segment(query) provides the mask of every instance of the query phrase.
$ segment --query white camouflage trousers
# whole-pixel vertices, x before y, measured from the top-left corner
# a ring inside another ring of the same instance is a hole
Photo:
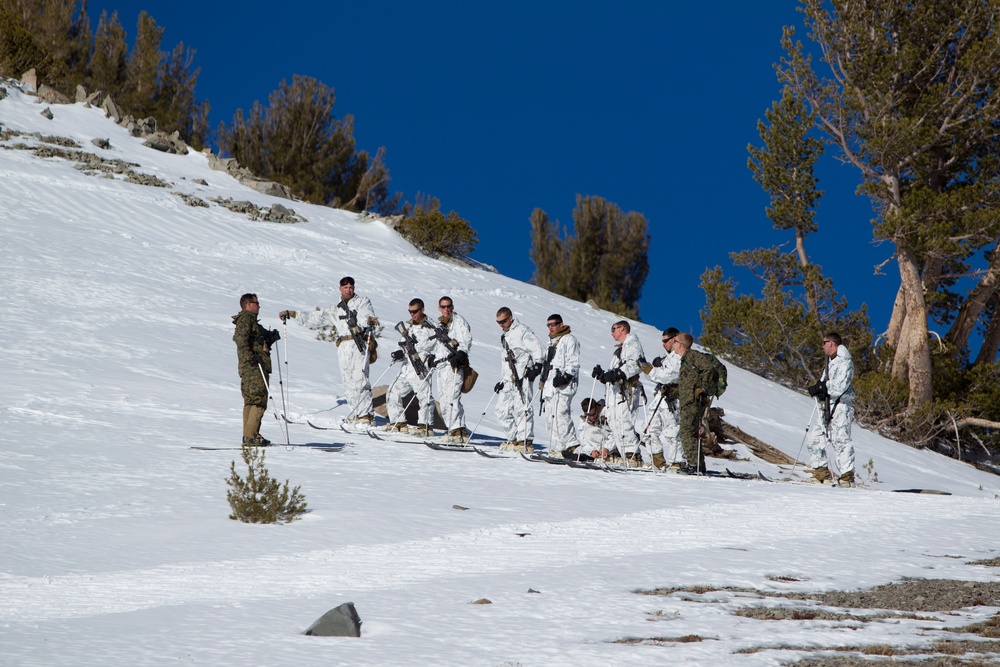
[[[412,392],[416,394],[416,399],[419,403],[418,424],[429,426],[433,425],[434,409],[430,377],[422,381],[411,366],[406,364],[388,390],[386,400],[387,411],[390,423],[397,424],[406,422],[405,410],[407,406],[403,404],[403,397]]]
[[[836,459],[836,474],[840,476],[855,469],[855,456],[853,444],[851,440],[851,425],[853,421],[855,410],[852,402],[840,402],[834,409],[830,425],[830,434],[829,443],[833,448]],[[833,467],[829,462],[826,447],[828,443],[821,406],[810,428],[811,436],[808,443],[811,468],[826,467],[834,473]]]
[[[353,340],[342,342],[337,348],[337,355],[342,377],[343,387],[348,406],[351,411],[350,418],[373,414],[372,394],[368,376],[368,368],[365,357],[358,349]]]
[[[639,437],[635,430],[636,412],[639,406],[639,390],[635,388],[628,391],[624,396],[620,394],[618,387],[609,388],[606,395],[607,404],[605,412],[611,431],[611,437],[608,444],[609,449],[618,449],[622,456],[636,453],[639,448]]]
[[[516,385],[508,380],[504,384],[499,394],[495,409],[495,414],[498,420],[504,428],[509,441],[519,440],[520,441],[533,440],[533,412],[530,405],[526,407],[524,402],[527,398],[523,399]],[[531,395],[531,385],[525,381],[524,386],[524,393],[526,397]]]
[[[549,440],[548,453],[552,456],[556,456],[566,449],[580,444],[575,427],[573,414],[573,399],[575,394],[564,394],[557,392],[545,400],[545,409],[549,416]]]
[[[684,455],[679,436],[680,422],[678,401],[668,402],[665,398],[656,409],[649,426],[647,437],[651,453],[663,453],[667,464],[684,461]],[[660,397],[657,397],[657,401],[653,401],[651,409],[655,408]]]
[[[464,375],[464,371],[460,368],[457,372],[449,366],[440,368],[437,372],[437,388],[441,407],[442,417],[449,432],[466,427],[464,409],[461,403],[461,391]]]

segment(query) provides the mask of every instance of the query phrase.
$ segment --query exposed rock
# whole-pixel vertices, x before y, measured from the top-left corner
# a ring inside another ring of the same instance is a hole
[[[209,185],[207,181],[204,179],[198,178],[200,179],[194,179],[194,181],[193,182],[200,185],[207,186]]]
[[[292,200],[291,190],[287,186],[273,182],[250,177],[251,178],[243,178],[239,179],[242,184],[263,194]]]
[[[187,205],[194,207],[209,207],[209,204],[202,199],[196,196],[179,192],[172,193],[183,199]]]
[[[103,94],[99,91],[95,91],[87,96],[83,101],[84,107],[87,108],[91,108],[92,104]]]
[[[37,77],[35,69],[31,68],[20,77],[20,82],[28,92],[35,92],[37,89]]]
[[[110,95],[107,95],[103,100],[100,107],[104,112],[105,110],[106,117],[110,117],[115,123],[119,123],[123,117],[122,112],[114,102]]]
[[[75,102],[78,103],[86,102],[88,95],[85,87],[79,84],[77,84],[75,92]]]
[[[0,87],[0,100],[4,100],[7,96],[7,91],[5,87],[1,86]]]
[[[143,145],[159,151],[173,154],[184,155],[188,154],[188,147],[179,137],[179,133],[175,132],[169,135],[161,131],[157,131],[149,136]]]
[[[208,153],[209,168],[225,172],[244,185],[264,194],[292,200],[291,190],[286,186],[258,178],[249,170],[240,166],[235,158],[222,158],[212,153]]]
[[[263,219],[270,222],[289,223],[305,222],[305,219],[297,215],[293,210],[278,204],[273,204],[264,214]]]
[[[360,630],[362,622],[353,603],[347,602],[327,612],[306,629],[303,634],[309,636],[328,636],[357,637],[361,636]]]
[[[39,114],[46,118],[50,120],[52,120],[54,117],[53,113],[51,112],[50,108],[47,107]]]
[[[103,149],[110,149],[111,145],[109,139],[105,138],[94,138],[90,141],[97,147]]]
[[[171,183],[167,182],[154,175],[131,171],[125,174],[126,180],[132,183],[149,186],[158,187],[170,187]]]
[[[50,144],[72,148],[80,148],[79,144],[72,138],[52,135],[44,135],[39,137],[41,141]]]
[[[43,84],[39,88],[37,95],[40,101],[50,104],[70,104],[70,99],[66,96],[53,88]]]
[[[471,603],[474,604],[493,604],[492,601],[486,598],[481,598]]]

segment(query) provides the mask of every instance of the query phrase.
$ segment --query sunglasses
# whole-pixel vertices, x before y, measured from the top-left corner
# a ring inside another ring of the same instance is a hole
[[[559,326],[563,323],[561,322],[547,322],[547,326],[551,328],[551,327],[555,327]]]
[[[503,325],[510,321],[512,316],[508,316],[500,320],[496,320],[497,324],[502,326]]]
[[[673,338],[675,337],[669,337],[671,338],[666,338],[661,340],[662,343],[665,344],[675,339]]]
[[[439,305],[439,308],[442,309],[452,309],[454,308],[453,304],[447,304],[445,305]]]
[[[411,315],[420,313],[423,310],[419,308],[417,309],[408,309],[408,311]]]

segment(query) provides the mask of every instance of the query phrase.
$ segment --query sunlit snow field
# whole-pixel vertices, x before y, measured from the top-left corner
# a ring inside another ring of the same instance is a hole
[[[611,359],[610,324],[619,318],[497,274],[426,258],[381,222],[362,222],[352,213],[259,195],[209,167],[206,155],[173,156],[151,150],[95,110],[78,105],[52,106],[53,121],[39,115],[44,107],[7,84],[8,97],[0,102],[0,128],[23,133],[0,143],[0,194],[3,288],[0,292],[0,536],[0,665],[624,665],[679,664],[774,665],[832,645],[929,644],[948,628],[991,616],[996,606],[855,627],[833,622],[759,621],[732,615],[736,608],[763,602],[751,595],[730,595],[715,604],[633,593],[640,589],[695,585],[734,586],[770,591],[856,589],[912,577],[998,581],[998,570],[966,563],[1000,555],[1000,478],[924,451],[913,450],[855,427],[860,489],[639,473],[615,474],[449,452],[291,425],[291,443],[347,443],[338,453],[271,447],[266,460],[272,474],[302,487],[311,512],[287,526],[248,525],[229,520],[225,479],[237,451],[196,451],[189,446],[238,446],[241,404],[231,321],[243,292],[259,294],[263,324],[283,331],[277,351],[293,420],[331,424],[347,413],[333,346],[297,324],[283,329],[276,312],[335,304],[339,277],[350,273],[387,327],[372,379],[385,372],[395,337],[390,325],[405,318],[408,300],[423,297],[431,314],[439,296],[450,295],[476,336],[470,360],[482,377],[465,402],[468,423],[488,438],[502,435],[488,402],[502,369],[495,311],[505,305],[540,335],[547,315],[560,312],[582,343],[584,370]],[[794,457],[799,452],[812,406],[808,398],[730,366],[730,388],[718,403],[729,422]],[[127,161],[171,184],[165,189],[78,171],[71,162],[12,147],[43,143],[28,133],[75,138],[83,151]],[[288,205],[309,222],[294,224],[253,222],[218,205],[191,207],[175,193]],[[306,637],[299,634],[327,609],[353,601],[364,623],[360,639]],[[660,353],[659,330],[674,324],[669,312],[648,314],[635,327],[649,358]],[[709,466],[786,478],[789,471],[755,459],[735,462],[709,459]],[[701,643],[619,644],[617,639],[701,635]],[[262,433],[277,443],[285,440],[270,409]],[[804,649],[736,654],[739,649],[783,644]],[[946,491],[951,496],[892,493],[916,487]],[[528,234],[527,215],[510,223],[512,234]],[[94,137],[110,139],[110,150],[92,145]],[[535,441],[548,442],[542,417]],[[588,376],[576,400],[592,391]]]

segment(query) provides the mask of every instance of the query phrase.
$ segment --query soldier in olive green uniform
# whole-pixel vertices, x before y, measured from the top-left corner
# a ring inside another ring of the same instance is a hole
[[[700,426],[708,403],[708,397],[704,395],[704,379],[713,372],[712,363],[705,354],[691,349],[693,338],[690,334],[682,332],[676,335],[672,352],[681,357],[678,386],[680,421],[679,434],[687,465],[679,471],[690,475],[706,472],[705,459],[698,446]]]
[[[233,317],[235,328],[233,339],[236,343],[238,356],[238,369],[241,380],[241,391],[244,399],[243,418],[243,443],[258,446],[265,446],[272,443],[262,437],[259,432],[263,415],[267,407],[268,391],[264,376],[269,377],[271,370],[270,345],[274,342],[277,332],[268,331],[258,323],[259,301],[254,293],[243,294],[240,300],[241,312]]]

